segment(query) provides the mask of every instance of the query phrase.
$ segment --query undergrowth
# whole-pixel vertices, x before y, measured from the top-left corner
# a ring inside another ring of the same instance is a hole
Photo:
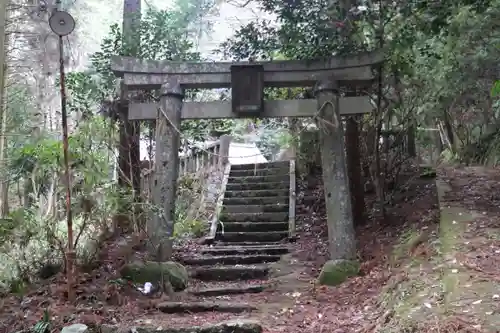
[[[0,232],[0,292],[10,292],[21,293],[30,284],[38,280],[47,278],[61,271],[64,265],[64,253],[67,242],[67,222],[64,215],[57,219],[48,214],[43,214],[44,210],[39,207],[40,203],[36,202],[29,208],[22,207],[12,211],[8,218],[2,220]],[[122,232],[134,232],[144,227],[147,211],[154,208],[149,200],[139,203],[134,201],[131,194],[121,193],[117,190],[116,185],[110,184],[97,190],[89,197],[100,198],[93,202],[90,212],[75,208],[73,224],[78,266],[83,267],[95,268],[98,254],[102,247],[103,241],[115,232],[117,228]],[[210,209],[206,203],[207,182],[212,181],[211,176],[187,175],[180,178],[178,184],[178,195],[176,204],[174,236],[177,243],[187,239],[201,236],[207,231]],[[112,217],[118,215],[125,216],[125,220],[118,226]]]

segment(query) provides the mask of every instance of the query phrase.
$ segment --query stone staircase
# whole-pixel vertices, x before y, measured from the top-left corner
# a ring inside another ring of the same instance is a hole
[[[290,161],[255,164],[232,165],[225,191],[219,226],[213,241],[202,248],[198,256],[183,259],[183,263],[187,266],[192,278],[196,280],[197,288],[189,289],[189,294],[203,299],[205,303],[196,303],[197,311],[241,312],[256,310],[255,305],[243,304],[220,303],[215,296],[262,292],[267,286],[266,281],[270,272],[270,265],[280,260],[281,256],[289,252],[288,243],[289,237]]]

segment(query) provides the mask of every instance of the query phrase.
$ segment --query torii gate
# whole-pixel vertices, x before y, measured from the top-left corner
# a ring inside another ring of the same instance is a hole
[[[128,107],[128,119],[132,121],[157,119],[156,137],[155,174],[153,202],[163,208],[163,216],[154,222],[155,230],[147,231],[154,244],[161,244],[172,235],[179,161],[178,152],[180,144],[180,124],[182,119],[198,119],[266,117],[311,117],[319,115],[326,125],[320,132],[320,139],[329,231],[334,235],[346,228],[352,228],[352,220],[346,221],[350,215],[351,206],[344,152],[344,132],[340,116],[368,113],[374,110],[368,96],[340,97],[340,88],[352,90],[372,82],[374,78],[373,69],[384,61],[381,50],[349,56],[335,56],[324,60],[252,62],[213,62],[197,63],[147,60],[117,56],[112,58],[112,69],[116,76],[121,77],[124,88],[130,90],[146,90],[161,89],[160,103],[143,103],[129,102]],[[264,100],[263,87],[309,87],[314,86],[316,99],[290,100]],[[232,88],[232,101],[192,102],[183,102],[184,89]],[[167,248],[158,250],[168,257],[171,250],[166,243]]]

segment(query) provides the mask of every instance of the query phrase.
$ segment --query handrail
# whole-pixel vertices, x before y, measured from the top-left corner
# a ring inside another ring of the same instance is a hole
[[[289,217],[288,221],[289,227],[288,226],[289,232],[289,239],[291,240],[295,238],[296,234],[295,216],[296,210],[296,168],[295,159],[290,159],[289,170]]]
[[[231,138],[230,136],[221,136],[219,140],[205,145],[202,149],[192,150],[186,153],[180,153],[179,169],[178,176],[179,178],[189,174],[194,175],[208,171],[221,170],[227,163]],[[152,168],[144,169],[141,173],[141,188],[146,197],[151,197],[154,171],[154,165]]]
[[[209,235],[205,238],[205,242],[213,242],[215,239],[218,225],[220,221],[220,215],[222,211],[223,204],[225,195],[225,192],[229,176],[231,168],[231,163],[226,163],[224,170],[224,174],[222,179],[222,183],[220,189],[220,194],[217,200],[215,212],[212,218],[210,230]]]
[[[202,150],[198,150],[194,152],[191,150],[184,154],[180,153],[179,160],[179,178],[187,173],[196,173],[201,169],[211,165],[218,165],[221,145],[221,140],[218,140],[205,146]],[[142,171],[141,173],[143,177],[146,176],[154,171],[154,167]]]

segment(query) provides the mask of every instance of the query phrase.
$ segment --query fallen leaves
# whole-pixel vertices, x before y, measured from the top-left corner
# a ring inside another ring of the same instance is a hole
[[[273,287],[259,294],[230,295],[221,299],[236,302],[257,304],[262,307],[262,311],[250,314],[243,314],[239,317],[257,317],[265,327],[265,332],[306,333],[310,332],[367,333],[376,332],[393,319],[394,311],[380,307],[379,297],[382,290],[389,291],[412,277],[402,271],[388,269],[390,257],[402,234],[410,227],[431,231],[435,230],[438,214],[433,180],[416,180],[403,196],[397,197],[394,207],[388,208],[388,218],[383,221],[371,216],[367,224],[357,229],[362,274],[335,288],[315,285],[315,280],[328,255],[326,216],[321,184],[299,184],[303,193],[297,198],[305,198],[303,202],[298,202],[297,226],[299,238],[292,248],[294,272],[288,280],[279,279],[273,280]],[[59,277],[39,286],[23,297],[6,297],[0,313],[0,333],[29,328],[41,318],[44,308],[49,308],[55,329],[67,323],[76,322],[122,325],[153,325],[157,327],[179,327],[200,325],[235,318],[235,314],[219,313],[206,313],[182,315],[159,314],[154,305],[161,300],[151,300],[129,285],[110,285],[109,281],[116,278],[117,270],[125,258],[118,245],[120,239],[108,243],[103,254],[100,268],[80,280],[77,287],[80,298],[76,306],[68,305],[64,298],[64,281]],[[500,201],[479,187],[487,183],[486,190],[500,192],[500,178],[496,173],[485,172],[472,180],[473,173],[463,169],[456,172],[445,169],[444,177],[450,180],[455,188],[452,194],[457,201],[464,200],[471,208],[477,199],[490,200],[490,204],[482,202],[476,208],[485,213],[482,227],[470,226],[470,230],[483,230],[495,224],[488,215],[499,210]],[[464,255],[455,261],[486,276],[500,276],[498,272],[500,265],[497,260],[499,248],[486,243],[478,245],[474,239],[467,239],[468,244],[475,247],[474,253],[481,253],[479,258]],[[455,316],[442,321],[431,318],[415,327],[415,332],[481,332],[477,322],[467,317]],[[425,238],[406,254],[425,259],[432,255]],[[179,256],[195,255],[201,246],[195,241],[187,241],[177,247]],[[488,301],[500,302],[500,295],[492,294],[470,300],[468,304],[472,306],[481,306]],[[190,280],[190,288],[197,289],[208,287],[227,286],[228,283],[202,283]],[[421,305],[428,309],[435,310],[435,299],[426,299]],[[200,298],[184,295],[189,300],[218,300],[214,297]],[[260,284],[270,281],[257,280],[240,282]],[[367,196],[367,203],[370,208],[374,199]],[[494,174],[495,182],[488,180]],[[460,189],[466,183],[466,192]],[[229,283],[236,286],[240,283]]]

